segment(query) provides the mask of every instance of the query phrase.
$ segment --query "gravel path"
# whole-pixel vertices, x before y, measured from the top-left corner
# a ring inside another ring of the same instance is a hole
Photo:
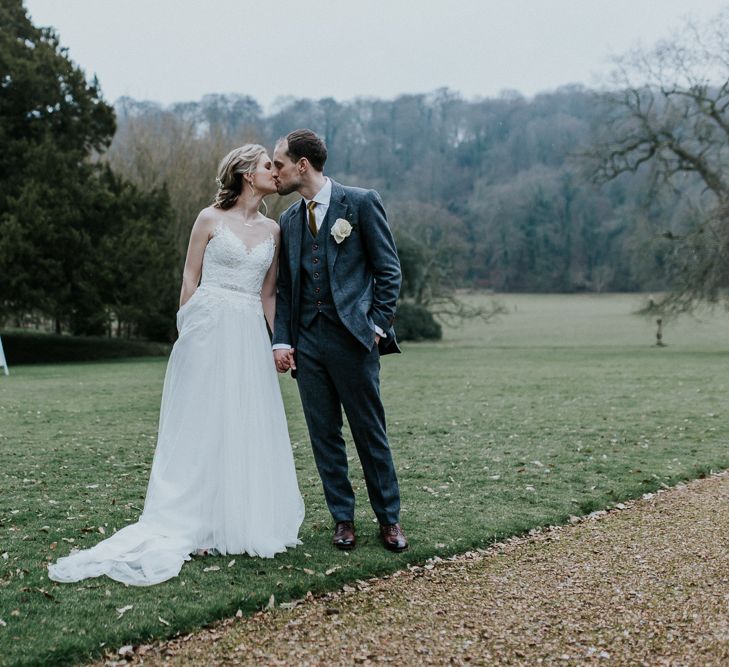
[[[306,599],[291,609],[276,608],[245,619],[231,619],[209,630],[159,645],[127,649],[126,661],[147,665],[366,665],[388,663],[405,665],[492,664],[525,665],[729,665],[729,475],[724,473],[623,505],[610,512],[599,512],[572,524],[501,543],[488,550],[430,563],[383,579],[360,582],[335,594]],[[118,654],[104,664],[109,666],[129,664]]]

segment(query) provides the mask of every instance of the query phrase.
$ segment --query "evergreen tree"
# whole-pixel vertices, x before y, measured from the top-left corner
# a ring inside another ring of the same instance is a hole
[[[71,62],[53,29],[33,27],[20,0],[3,0],[0,4],[0,186],[0,273],[5,277],[0,283],[0,305],[8,311],[38,310],[55,319],[58,331],[63,321],[77,318],[83,310],[94,309],[97,298],[86,275],[93,258],[90,248],[99,230],[89,223],[89,195],[93,190],[94,168],[85,161],[92,151],[101,151],[110,143],[115,127],[113,109],[103,101],[97,81],[88,82],[83,72]]]
[[[0,222],[0,315],[37,313],[54,321],[57,333],[66,328],[77,334],[107,334],[114,319],[120,332],[169,340],[174,334],[176,256],[169,198],[163,187],[143,193],[112,173],[109,167],[91,159],[107,149],[115,130],[114,110],[103,101],[97,80],[87,81],[84,73],[72,63],[53,29],[33,27],[20,0],[0,0]]]

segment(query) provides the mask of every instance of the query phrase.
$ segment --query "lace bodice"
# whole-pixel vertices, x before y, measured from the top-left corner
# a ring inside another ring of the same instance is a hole
[[[273,259],[275,248],[274,236],[270,234],[251,248],[224,223],[218,222],[215,231],[204,252],[201,286],[208,287],[218,287],[256,296],[260,295],[263,281]]]

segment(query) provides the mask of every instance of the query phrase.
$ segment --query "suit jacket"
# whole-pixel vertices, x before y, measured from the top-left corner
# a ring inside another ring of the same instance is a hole
[[[400,352],[393,327],[394,316],[401,283],[401,271],[395,244],[381,199],[376,191],[343,186],[332,180],[331,201],[319,233],[327,235],[327,266],[330,278],[332,299],[340,320],[353,336],[369,350],[375,343],[375,324],[387,334],[381,339],[379,349],[381,354]],[[298,337],[300,306],[301,252],[303,226],[307,224],[307,210],[303,199],[288,208],[280,217],[281,239],[277,287],[277,297],[273,344],[289,344],[296,349]],[[331,227],[340,218],[346,219],[352,226],[352,233],[338,245],[331,235]]]

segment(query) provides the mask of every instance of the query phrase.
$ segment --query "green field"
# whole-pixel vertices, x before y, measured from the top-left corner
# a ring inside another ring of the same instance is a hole
[[[198,627],[218,618],[263,607],[273,594],[277,602],[336,587],[348,581],[398,569],[406,564],[489,544],[499,538],[598,509],[684,479],[729,467],[727,392],[729,381],[729,318],[723,311],[669,323],[665,330],[666,348],[655,348],[655,323],[631,314],[640,304],[638,296],[502,296],[508,313],[492,324],[469,322],[459,330],[448,330],[442,343],[404,345],[404,355],[383,358],[382,381],[391,441],[403,491],[403,523],[413,545],[410,551],[395,556],[380,548],[355,456],[352,464],[358,496],[359,547],[348,556],[329,547],[331,525],[311,456],[294,381],[282,378],[300,484],[307,508],[302,547],[267,561],[243,557],[193,559],[177,579],[149,589],[128,588],[105,578],[58,586],[46,578],[45,565],[75,546],[86,547],[128,523],[139,515],[152,458],[165,359],[11,367],[11,376],[0,379],[0,664],[72,664],[101,654],[105,648],[142,642]]]

